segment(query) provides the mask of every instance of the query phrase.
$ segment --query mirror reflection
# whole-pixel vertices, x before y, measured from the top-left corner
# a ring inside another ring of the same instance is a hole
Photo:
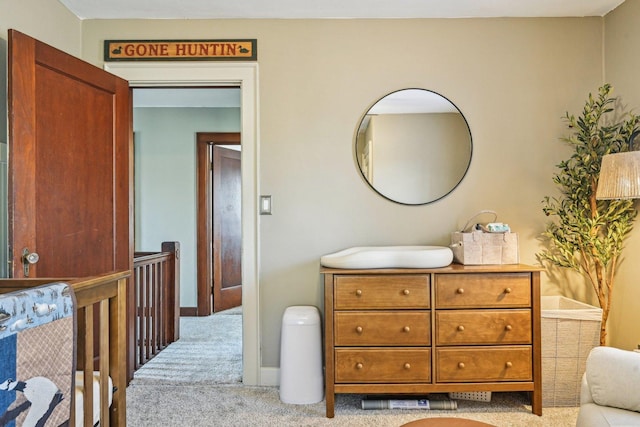
[[[425,89],[404,89],[389,94],[377,101],[364,115],[357,130],[355,145],[357,163],[362,175],[371,187],[383,197],[400,204],[419,205],[433,202],[447,195],[461,182],[470,164],[472,151],[471,134],[465,118],[454,104],[443,96]]]

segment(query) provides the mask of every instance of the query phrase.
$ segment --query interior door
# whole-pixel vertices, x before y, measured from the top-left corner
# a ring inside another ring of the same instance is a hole
[[[197,142],[196,150],[197,154],[196,174],[197,190],[197,302],[196,316],[207,316],[214,312],[242,305],[241,256],[242,252],[241,229],[241,179],[240,152],[233,154],[224,154],[231,150],[216,150],[217,156],[214,160],[214,146],[225,145],[241,145],[241,136],[240,132],[198,132],[196,136]]]
[[[242,287],[241,264],[241,191],[242,187],[241,180],[240,151],[213,145],[213,163],[212,167],[213,201],[213,311],[217,312],[241,305]]]
[[[9,30],[8,100],[9,106],[9,241],[13,277],[73,277],[94,275],[110,271],[131,269],[133,260],[132,217],[132,199],[131,106],[128,82],[19,32]],[[38,263],[24,264],[25,254],[39,254]]]

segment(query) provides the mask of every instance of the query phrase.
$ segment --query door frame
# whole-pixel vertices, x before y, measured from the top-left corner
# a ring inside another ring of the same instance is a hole
[[[243,304],[243,383],[247,385],[262,385],[260,359],[260,335],[259,258],[259,220],[258,211],[259,177],[258,86],[258,63],[228,63],[176,62],[170,63],[118,62],[104,64],[104,69],[129,81],[130,87],[197,87],[230,85],[241,87],[241,131],[243,147],[241,157],[242,191],[242,265],[243,289],[242,294]]]
[[[196,311],[198,316],[206,316],[212,314],[217,301],[212,301],[212,286],[214,282],[215,270],[212,269],[214,252],[212,242],[214,213],[211,207],[213,192],[211,175],[212,149],[214,145],[241,145],[241,132],[196,132],[196,152],[197,218],[197,234],[196,238],[197,246],[196,270],[197,290],[197,307]]]

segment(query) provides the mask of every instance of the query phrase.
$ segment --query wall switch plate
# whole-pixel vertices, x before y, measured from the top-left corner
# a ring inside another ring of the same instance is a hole
[[[260,215],[271,215],[271,210],[272,206],[271,201],[271,195],[261,195],[260,198],[260,204],[259,211]]]

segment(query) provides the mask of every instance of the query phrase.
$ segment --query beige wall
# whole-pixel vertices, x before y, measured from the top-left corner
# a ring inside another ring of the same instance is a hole
[[[64,7],[59,1],[51,0],[0,0],[0,38],[7,40],[7,29],[14,29],[45,42],[46,43],[80,58],[82,44],[81,21]]]
[[[637,46],[640,41],[640,1],[628,0],[605,18],[605,79],[613,85],[616,94],[629,109],[633,109],[635,114],[640,114],[640,51]],[[636,226],[628,240],[624,254],[625,258],[622,262],[616,280],[614,297],[612,303],[610,323],[610,345],[622,348],[635,348],[640,342],[640,285],[640,265],[638,261],[640,254],[640,223],[636,219]],[[640,140],[636,138],[636,150]]]
[[[278,366],[280,322],[284,307],[295,304],[321,305],[322,284],[318,271],[320,256],[349,246],[397,244],[449,244],[449,234],[480,209],[493,209],[521,235],[521,258],[524,263],[536,263],[537,241],[546,220],[540,205],[544,196],[556,193],[551,179],[556,164],[570,153],[558,139],[565,131],[561,118],[565,111],[579,112],[587,94],[602,83],[602,18],[569,19],[399,20],[294,20],[86,21],[83,25],[83,59],[101,66],[103,39],[257,38],[258,44],[260,107],[260,162],[259,193],[273,195],[273,216],[261,217],[260,256],[262,367]],[[437,203],[415,207],[394,204],[375,194],[364,182],[356,168],[352,142],[360,117],[371,103],[387,93],[406,87],[421,87],[441,93],[457,105],[468,120],[475,148],[469,172],[458,189]],[[544,279],[544,294],[565,293],[561,286]]]
[[[522,262],[534,264],[546,218],[540,209],[543,196],[556,194],[551,178],[557,163],[568,156],[570,150],[558,140],[566,132],[561,118],[566,111],[579,114],[587,94],[603,83],[603,22],[602,18],[442,20],[332,20],[310,21],[286,20],[241,20],[77,21],[56,2],[0,0],[0,37],[5,37],[7,28],[16,28],[101,67],[103,39],[121,38],[257,38],[258,46],[260,105],[260,162],[259,193],[273,195],[273,216],[261,217],[260,256],[262,366],[279,365],[279,339],[281,315],[285,307],[294,304],[321,304],[322,285],[318,272],[319,256],[351,246],[393,244],[448,244],[450,233],[480,209],[493,209],[520,234]],[[417,207],[396,205],[378,196],[364,183],[356,168],[352,141],[359,119],[371,103],[385,94],[406,87],[422,87],[444,94],[456,104],[467,118],[473,136],[474,152],[470,170],[458,190],[436,203]],[[639,5],[628,2],[606,18],[607,78],[632,107],[640,104],[640,86],[635,84],[633,48],[640,32],[632,22],[640,17]],[[638,290],[631,280],[638,269],[630,256],[621,268],[611,332],[612,345],[628,348],[636,344]],[[576,278],[553,280],[543,274],[543,294],[565,294],[593,303],[590,293]],[[627,255],[640,249],[640,238],[635,232],[629,242]]]

